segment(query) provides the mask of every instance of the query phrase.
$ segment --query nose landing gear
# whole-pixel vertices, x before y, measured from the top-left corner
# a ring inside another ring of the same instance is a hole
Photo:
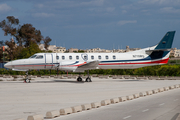
[[[25,83],[30,83],[30,79],[28,77],[28,71],[26,72],[26,76],[24,82]]]

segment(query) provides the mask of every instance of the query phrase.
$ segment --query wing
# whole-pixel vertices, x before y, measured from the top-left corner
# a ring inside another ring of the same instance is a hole
[[[14,68],[11,70],[16,71],[29,71],[27,70],[15,69]]]
[[[96,69],[98,66],[100,62],[98,61],[91,61],[93,62],[89,62],[80,66],[78,66],[76,70],[73,72],[84,72],[86,70],[92,69]]]

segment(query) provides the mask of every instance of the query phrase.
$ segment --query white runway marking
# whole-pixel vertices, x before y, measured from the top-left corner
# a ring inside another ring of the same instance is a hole
[[[149,111],[149,109],[146,109],[141,112],[144,112]]]
[[[124,117],[123,119],[127,119],[131,117],[132,116],[126,116],[128,117]]]
[[[161,104],[158,105],[161,106],[165,104],[166,103],[163,103]]]
[[[173,100],[176,101],[178,101],[178,99]]]

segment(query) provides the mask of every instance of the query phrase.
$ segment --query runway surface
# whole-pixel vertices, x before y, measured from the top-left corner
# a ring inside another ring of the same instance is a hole
[[[44,79],[38,78],[31,83],[23,83],[23,81],[0,81],[0,119],[5,120],[11,120],[21,118],[27,119],[28,115],[42,114],[44,117],[47,111],[56,110],[60,110],[60,109],[88,103],[96,102],[100,102],[101,100],[115,98],[113,97],[118,97],[125,96],[144,91],[151,90],[167,86],[175,85],[176,84],[180,84],[180,80],[125,80],[103,79],[93,78],[93,82],[90,83],[82,82],[79,83],[72,79],[63,80],[53,79],[54,78],[48,79]],[[133,102],[137,102],[142,100],[149,101],[148,98],[152,98],[150,97],[141,98],[136,100],[129,101],[118,104],[123,106],[124,110],[121,110],[113,113],[119,115],[118,118],[120,119],[126,117],[130,119],[133,116],[140,116],[136,112],[138,112],[137,110],[145,110],[144,114],[151,112],[151,107],[145,106],[140,107],[141,105],[136,109],[137,104],[131,105]],[[167,104],[160,97],[158,103],[143,103],[145,104],[157,105],[165,103],[163,106],[170,104],[177,103],[172,100],[178,99],[177,102],[180,98],[177,97],[171,100],[172,102]],[[161,93],[153,96],[153,97],[169,93],[170,96],[172,92],[179,91],[179,89]],[[105,111],[110,111],[105,106],[97,110],[98,112]],[[115,110],[116,111],[116,104],[115,105],[111,105],[107,107]],[[123,111],[126,109],[130,112],[132,107],[135,113],[127,112]],[[86,112],[78,113],[71,116],[82,115],[86,113]],[[62,119],[70,119],[67,117],[72,117],[69,115],[66,117],[59,117]],[[87,115],[90,112],[97,111],[93,110],[91,111],[87,111]],[[154,98],[153,102],[158,101]],[[176,96],[174,93],[172,96]],[[111,107],[115,107],[115,108],[111,108]]]
[[[94,110],[84,111],[80,113],[77,113],[64,116],[59,116],[61,117],[54,119],[57,120],[105,120],[176,120],[176,119],[180,112],[180,89],[175,89],[177,90],[173,90],[166,92],[161,93],[154,95],[148,96],[143,98],[139,98],[134,100],[124,102],[95,109]]]

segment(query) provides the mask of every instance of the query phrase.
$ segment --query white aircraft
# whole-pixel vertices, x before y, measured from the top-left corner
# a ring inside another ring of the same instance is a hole
[[[29,58],[11,61],[5,64],[4,66],[13,70],[18,71],[27,71],[34,69],[55,69],[64,71],[83,72],[88,69],[88,77],[86,78],[86,82],[91,82],[91,78],[89,76],[89,70],[94,69],[131,69],[143,67],[148,66],[159,65],[166,64],[168,61],[173,40],[174,39],[175,31],[168,31],[162,39],[157,45],[150,47],[149,47],[135,51],[123,53],[39,53],[35,54]],[[82,81],[82,79],[80,75],[79,76],[76,81]],[[27,76],[25,82],[30,82],[30,81]]]

